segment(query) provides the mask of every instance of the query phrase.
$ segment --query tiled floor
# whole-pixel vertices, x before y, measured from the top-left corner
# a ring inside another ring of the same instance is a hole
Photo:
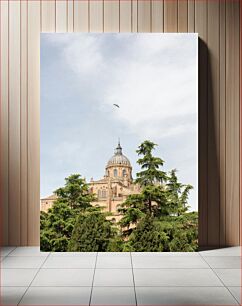
[[[240,305],[241,279],[241,266],[240,247],[236,247],[216,250],[205,251],[197,253],[41,253],[37,247],[20,247],[16,248],[6,247],[1,249],[0,263],[1,269],[1,298],[0,305],[110,305],[166,305],[170,304],[197,305]]]

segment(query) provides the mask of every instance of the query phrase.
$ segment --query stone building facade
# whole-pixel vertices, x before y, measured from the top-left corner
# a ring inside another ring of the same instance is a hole
[[[92,178],[88,184],[90,193],[95,194],[97,199],[93,204],[103,207],[103,211],[112,212],[114,215],[116,220],[119,219],[117,209],[118,205],[124,202],[128,195],[140,193],[140,189],[139,185],[135,184],[132,177],[132,167],[130,162],[128,158],[123,154],[121,146],[119,142],[113,156],[108,161],[105,168],[105,175],[100,180],[95,180]],[[46,211],[52,206],[54,201],[57,198],[53,195],[43,199],[41,199],[41,210]]]
[[[92,204],[97,205],[104,207],[104,210],[112,213],[117,216],[117,206],[125,201],[128,195],[140,193],[140,187],[133,182],[132,173],[132,167],[130,162],[128,158],[123,154],[122,149],[119,142],[113,156],[108,161],[105,169],[105,173],[104,177],[99,180],[93,180],[92,178],[89,184],[90,192],[97,196],[97,201]]]

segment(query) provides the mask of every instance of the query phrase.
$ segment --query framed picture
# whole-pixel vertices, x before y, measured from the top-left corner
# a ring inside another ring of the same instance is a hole
[[[56,34],[41,34],[41,197],[40,201],[41,219],[41,250],[46,251],[115,252],[145,252],[196,251],[198,247],[198,43],[198,34],[158,34],[144,33],[120,34],[108,33],[102,34],[78,33]]]

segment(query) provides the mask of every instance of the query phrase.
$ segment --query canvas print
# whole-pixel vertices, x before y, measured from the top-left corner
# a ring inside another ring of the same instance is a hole
[[[41,34],[41,160],[40,239],[42,251],[68,252],[195,252],[198,247],[198,52],[198,34],[108,33],[85,33]]]

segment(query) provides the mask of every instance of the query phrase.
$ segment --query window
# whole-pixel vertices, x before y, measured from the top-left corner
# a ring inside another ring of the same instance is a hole
[[[106,198],[106,190],[102,190],[102,197],[105,198]]]
[[[114,177],[117,177],[117,169],[114,169],[113,174],[114,172]]]
[[[124,178],[126,175],[126,169],[123,169],[122,174]]]

